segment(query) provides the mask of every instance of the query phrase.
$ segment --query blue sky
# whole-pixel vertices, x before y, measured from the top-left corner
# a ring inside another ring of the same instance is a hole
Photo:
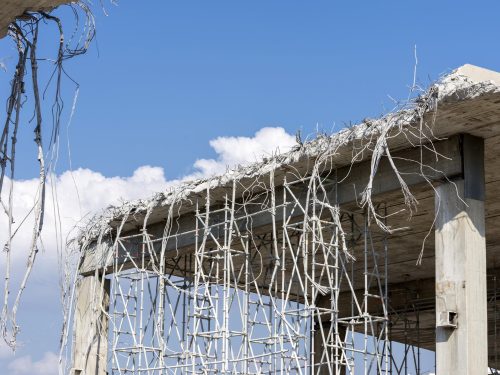
[[[107,175],[130,175],[139,165],[150,164],[164,167],[168,178],[175,178],[186,173],[197,158],[214,156],[207,142],[218,136],[249,136],[264,126],[281,126],[292,133],[301,128],[303,134],[313,133],[317,127],[329,131],[351,121],[379,115],[393,106],[387,95],[403,99],[413,78],[414,46],[418,46],[418,81],[425,85],[442,73],[468,62],[500,71],[498,43],[500,4],[494,1],[459,2],[451,1],[422,1],[417,4],[399,1],[368,2],[230,1],[151,1],[144,3],[121,1],[117,7],[106,3],[108,18],[96,6],[97,38],[88,54],[68,63],[67,71],[81,86],[76,116],[71,127],[73,167],[87,167]],[[24,155],[20,159],[19,177],[32,177],[36,172],[31,166],[32,147],[30,138]],[[15,56],[11,44],[3,40],[0,45],[0,56]],[[10,74],[0,73],[0,92],[5,98]],[[57,40],[50,37],[50,25],[44,33],[43,43],[56,45]],[[65,101],[69,107],[74,93],[67,86]],[[65,170],[67,166],[64,149],[61,155],[60,169]],[[71,19],[69,11],[57,11],[67,19]]]
[[[105,16],[98,6],[94,6],[97,24],[97,38],[87,54],[68,62],[66,70],[80,85],[77,107],[69,133],[73,168],[88,168],[87,181],[105,181],[103,189],[95,191],[85,206],[88,211],[97,210],[108,201],[99,197],[119,185],[124,198],[136,197],[160,188],[172,180],[200,171],[195,162],[200,159],[214,160],[220,166],[239,160],[234,154],[243,143],[250,146],[276,136],[283,146],[300,129],[303,135],[313,134],[317,129],[329,132],[367,117],[376,117],[392,108],[393,104],[388,97],[405,98],[413,78],[415,44],[418,58],[417,77],[423,87],[453,68],[469,63],[500,71],[499,23],[500,5],[498,1],[343,2],[333,1],[129,1],[121,0],[118,7],[105,2],[109,16]],[[57,283],[50,271],[54,269],[51,242],[47,240],[48,248],[33,278],[32,300],[27,298],[19,320],[24,329],[17,359],[30,357],[32,373],[45,373],[35,363],[44,360],[45,352],[57,352],[60,316]],[[17,178],[30,179],[36,176],[35,153],[32,141],[32,127],[24,126],[19,144]],[[4,39],[0,41],[0,59],[7,65],[7,72],[0,71],[0,96],[6,99],[16,55],[11,41]],[[64,176],[69,167],[66,133],[68,115],[65,111],[58,171]],[[57,42],[52,25],[46,25],[41,35],[43,52],[50,54]],[[0,373],[23,374],[10,365],[16,359],[0,354]],[[74,87],[65,83],[64,99],[68,110],[73,99]],[[71,26],[71,15],[67,8],[55,11]],[[282,127],[286,133],[272,132],[257,133],[264,127]],[[147,165],[160,168],[138,169]],[[220,137],[220,143],[209,142]]]

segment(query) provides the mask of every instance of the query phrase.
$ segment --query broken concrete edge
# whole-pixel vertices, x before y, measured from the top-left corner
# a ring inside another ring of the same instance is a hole
[[[80,245],[91,242],[117,228],[126,215],[130,221],[149,215],[151,211],[195,198],[206,191],[231,186],[234,180],[259,178],[279,169],[292,169],[300,161],[314,159],[329,151],[341,149],[351,152],[353,144],[357,141],[369,140],[372,144],[387,129],[403,129],[418,122],[422,112],[426,115],[434,113],[438,107],[500,92],[500,73],[467,64],[444,76],[431,86],[423,93],[406,104],[399,110],[373,120],[365,120],[359,124],[342,130],[329,136],[319,135],[314,139],[301,145],[297,145],[290,151],[263,158],[258,162],[228,170],[226,174],[192,181],[184,181],[166,191],[156,193],[150,198],[126,202],[120,206],[110,206],[84,223],[73,240]],[[348,165],[344,163],[334,165],[338,167]],[[370,155],[362,155],[365,160]]]
[[[14,22],[28,12],[49,12],[63,4],[76,3],[78,2],[74,0],[21,0],[23,1],[15,0],[4,0],[0,9],[0,39],[6,36],[8,32],[8,28],[11,23]]]

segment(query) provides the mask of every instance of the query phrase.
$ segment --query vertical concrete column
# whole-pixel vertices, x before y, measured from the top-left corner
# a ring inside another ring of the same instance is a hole
[[[108,320],[107,315],[103,312],[108,312],[109,306],[109,298],[110,284],[108,280],[95,276],[88,276],[80,279],[76,291],[77,300],[74,317],[74,324],[75,330],[73,346],[73,364],[72,375],[107,375],[107,364]]]
[[[464,134],[462,138],[463,170],[463,178],[453,183],[447,183],[438,187],[436,193],[436,212],[437,216],[435,238],[436,282],[436,368],[438,374],[487,374],[487,311],[486,288],[486,257],[484,199],[485,192],[484,183],[484,140]]]

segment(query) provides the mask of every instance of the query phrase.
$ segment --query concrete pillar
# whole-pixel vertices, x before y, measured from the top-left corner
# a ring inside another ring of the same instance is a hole
[[[110,285],[109,280],[94,276],[87,276],[80,280],[76,290],[77,299],[74,317],[74,324],[75,330],[73,346],[73,362],[72,375],[107,375],[107,368],[108,319],[104,311],[108,312],[109,306],[109,295]]]
[[[437,216],[435,238],[436,282],[436,368],[438,374],[471,375],[476,374],[487,375],[487,311],[486,288],[486,257],[484,199],[484,144],[482,139],[464,135],[463,140],[463,178],[452,183],[447,183],[438,187],[436,193],[436,212]]]

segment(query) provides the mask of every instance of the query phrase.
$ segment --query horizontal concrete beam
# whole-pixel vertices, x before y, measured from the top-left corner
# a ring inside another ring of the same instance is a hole
[[[392,154],[393,161],[408,186],[414,186],[432,181],[440,181],[463,176],[463,167],[461,145],[464,138],[460,135],[452,138],[434,143],[433,147],[436,152],[431,152],[429,147],[422,150],[418,147],[400,151]],[[332,180],[331,187],[328,193],[330,202],[345,205],[360,201],[362,193],[367,185],[371,170],[371,161],[369,160],[338,169],[324,178]],[[166,244],[166,251],[180,251],[187,250],[195,244],[196,240],[195,232],[196,224],[195,212],[180,216],[176,221],[170,233],[179,233],[169,237]],[[380,162],[372,186],[372,197],[399,190],[401,186],[387,157],[383,157]],[[81,274],[89,274],[98,269],[110,267],[108,254],[111,250],[111,244],[107,241],[88,250],[83,259],[80,269]],[[250,225],[253,232],[265,231],[272,224],[274,217],[270,209],[258,211],[249,207],[245,213],[239,214],[234,221],[243,229]],[[303,213],[298,209],[294,209],[294,203],[289,201],[283,202],[283,186],[276,187],[276,219],[279,223],[285,211],[285,217],[299,220]],[[295,195],[300,202],[305,202],[307,193],[307,184],[295,184],[293,187]],[[164,223],[159,223],[148,227],[148,234],[155,238],[163,237]],[[223,217],[215,214],[211,216],[211,224],[215,231],[218,226],[223,227]],[[134,241],[132,239],[129,244],[134,252],[134,246],[140,246],[140,237]],[[254,207],[259,207],[259,202],[255,202]],[[249,221],[248,214],[252,215]]]

